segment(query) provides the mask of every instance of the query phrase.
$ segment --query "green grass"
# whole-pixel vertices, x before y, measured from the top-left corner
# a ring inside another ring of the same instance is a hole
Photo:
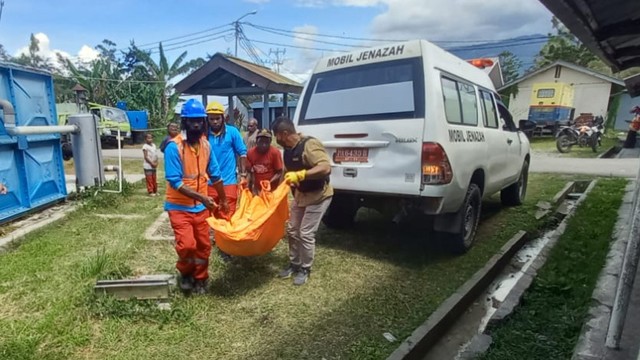
[[[143,174],[143,166],[142,159],[122,159],[122,170],[125,175],[130,174]],[[66,175],[75,175],[74,163],[73,159],[64,162],[64,170]],[[103,158],[103,165],[111,165],[118,166],[118,158]],[[159,180],[164,176],[164,172],[163,168],[164,164],[161,160],[158,165],[158,171],[157,176]],[[115,172],[109,171],[104,174],[115,174]]]
[[[515,359],[570,359],[592,302],[591,295],[606,258],[626,183],[623,179],[600,180],[583,204],[577,209],[574,217],[569,220],[566,231],[552,250],[548,259],[531,286],[522,299],[522,303],[503,325],[490,329],[493,341],[489,351],[479,358],[484,360]]]
[[[568,153],[561,153],[557,150],[556,145],[555,138],[549,136],[541,137],[537,136],[530,140],[532,150],[536,151],[536,152],[552,154],[561,157],[584,158],[594,158],[608,150],[612,147],[620,144],[620,140],[615,136],[604,136],[602,139],[602,145],[598,148],[598,152],[594,152],[590,147],[580,147],[575,144]]]
[[[165,242],[149,242],[143,239],[144,231],[162,211],[162,199],[145,197],[141,184],[126,188],[127,195],[101,194],[98,198],[86,200],[87,205],[61,221],[29,235],[9,252],[0,255],[0,359],[167,359],[180,358],[269,359],[374,359],[387,357],[400,343],[389,343],[381,334],[388,332],[403,340],[520,229],[537,233],[545,221],[536,221],[534,215],[538,200],[549,201],[568,179],[562,176],[531,174],[528,201],[521,207],[503,208],[495,198],[484,202],[483,217],[475,246],[468,254],[458,257],[447,256],[436,246],[428,245],[429,234],[419,227],[396,229],[389,226],[388,221],[373,211],[361,210],[354,230],[339,232],[320,227],[315,265],[310,282],[301,288],[274,276],[286,262],[286,243],[280,243],[272,253],[258,258],[240,258],[228,265],[221,262],[214,249],[210,265],[211,288],[208,296],[186,298],[178,294],[171,295],[171,312],[157,310],[152,302],[137,301],[121,302],[93,295],[92,287],[97,279],[128,277],[142,274],[173,273],[176,256],[172,244]],[[129,220],[104,219],[94,216],[94,212],[146,215],[143,219]]]

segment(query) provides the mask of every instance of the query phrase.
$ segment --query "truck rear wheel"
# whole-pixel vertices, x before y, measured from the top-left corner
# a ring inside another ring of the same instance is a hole
[[[335,229],[343,229],[352,227],[354,224],[355,216],[359,207],[358,197],[346,194],[334,194],[330,205],[323,218],[323,222],[327,227]]]
[[[460,222],[460,227],[456,233],[441,233],[450,252],[454,254],[464,254],[470,249],[475,239],[481,212],[482,198],[480,189],[476,184],[471,183],[468,189],[462,206],[460,210],[462,218]]]

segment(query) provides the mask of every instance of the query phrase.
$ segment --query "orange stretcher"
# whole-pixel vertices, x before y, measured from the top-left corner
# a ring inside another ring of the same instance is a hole
[[[269,181],[261,181],[262,190],[259,195],[253,195],[251,191],[245,187],[240,192],[240,203],[230,220],[216,218],[212,216],[207,219],[208,224],[213,228],[215,241],[220,250],[232,256],[257,256],[269,253],[284,236],[286,223],[289,218],[288,196],[290,192],[290,186],[283,181],[275,190],[271,191]]]

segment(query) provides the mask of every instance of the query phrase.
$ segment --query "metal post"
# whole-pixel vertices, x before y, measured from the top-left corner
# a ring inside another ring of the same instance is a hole
[[[269,93],[265,91],[263,95],[263,102],[262,123],[262,128],[270,128],[271,122],[270,118],[269,97]]]
[[[289,118],[288,105],[288,93],[283,93],[282,110],[282,116]]]
[[[239,21],[245,17],[250,15],[254,15],[258,12],[255,10],[245,14],[233,22],[235,31],[235,49],[234,56],[237,57],[238,55],[238,43],[240,31],[240,26]]]
[[[626,249],[618,284],[605,344],[608,348],[615,349],[619,349],[621,337],[622,333],[637,269],[640,252],[640,202],[638,198],[640,194],[640,170],[636,177],[636,182],[633,197],[633,203],[631,215],[630,228]]]
[[[121,128],[117,127],[117,131],[118,153],[118,176],[119,186],[117,191],[113,190],[106,190],[102,189],[101,191],[103,192],[110,193],[122,193],[123,184],[123,180],[122,157],[121,138],[121,134],[120,129]]]
[[[228,113],[229,119],[228,123],[234,125],[235,127],[235,118],[234,103],[233,96],[228,96]]]

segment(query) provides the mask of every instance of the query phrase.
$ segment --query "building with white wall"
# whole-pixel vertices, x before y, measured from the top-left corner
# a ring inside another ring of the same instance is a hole
[[[501,87],[497,90],[501,92],[512,86],[517,86],[518,90],[516,95],[511,95],[509,101],[509,109],[515,120],[527,119],[531,102],[533,84],[539,83],[562,82],[571,85],[574,91],[574,98],[575,118],[582,113],[588,113],[606,118],[610,102],[610,98],[624,89],[624,81],[563,61],[557,61],[549,65],[530,73],[526,74],[518,79]]]

